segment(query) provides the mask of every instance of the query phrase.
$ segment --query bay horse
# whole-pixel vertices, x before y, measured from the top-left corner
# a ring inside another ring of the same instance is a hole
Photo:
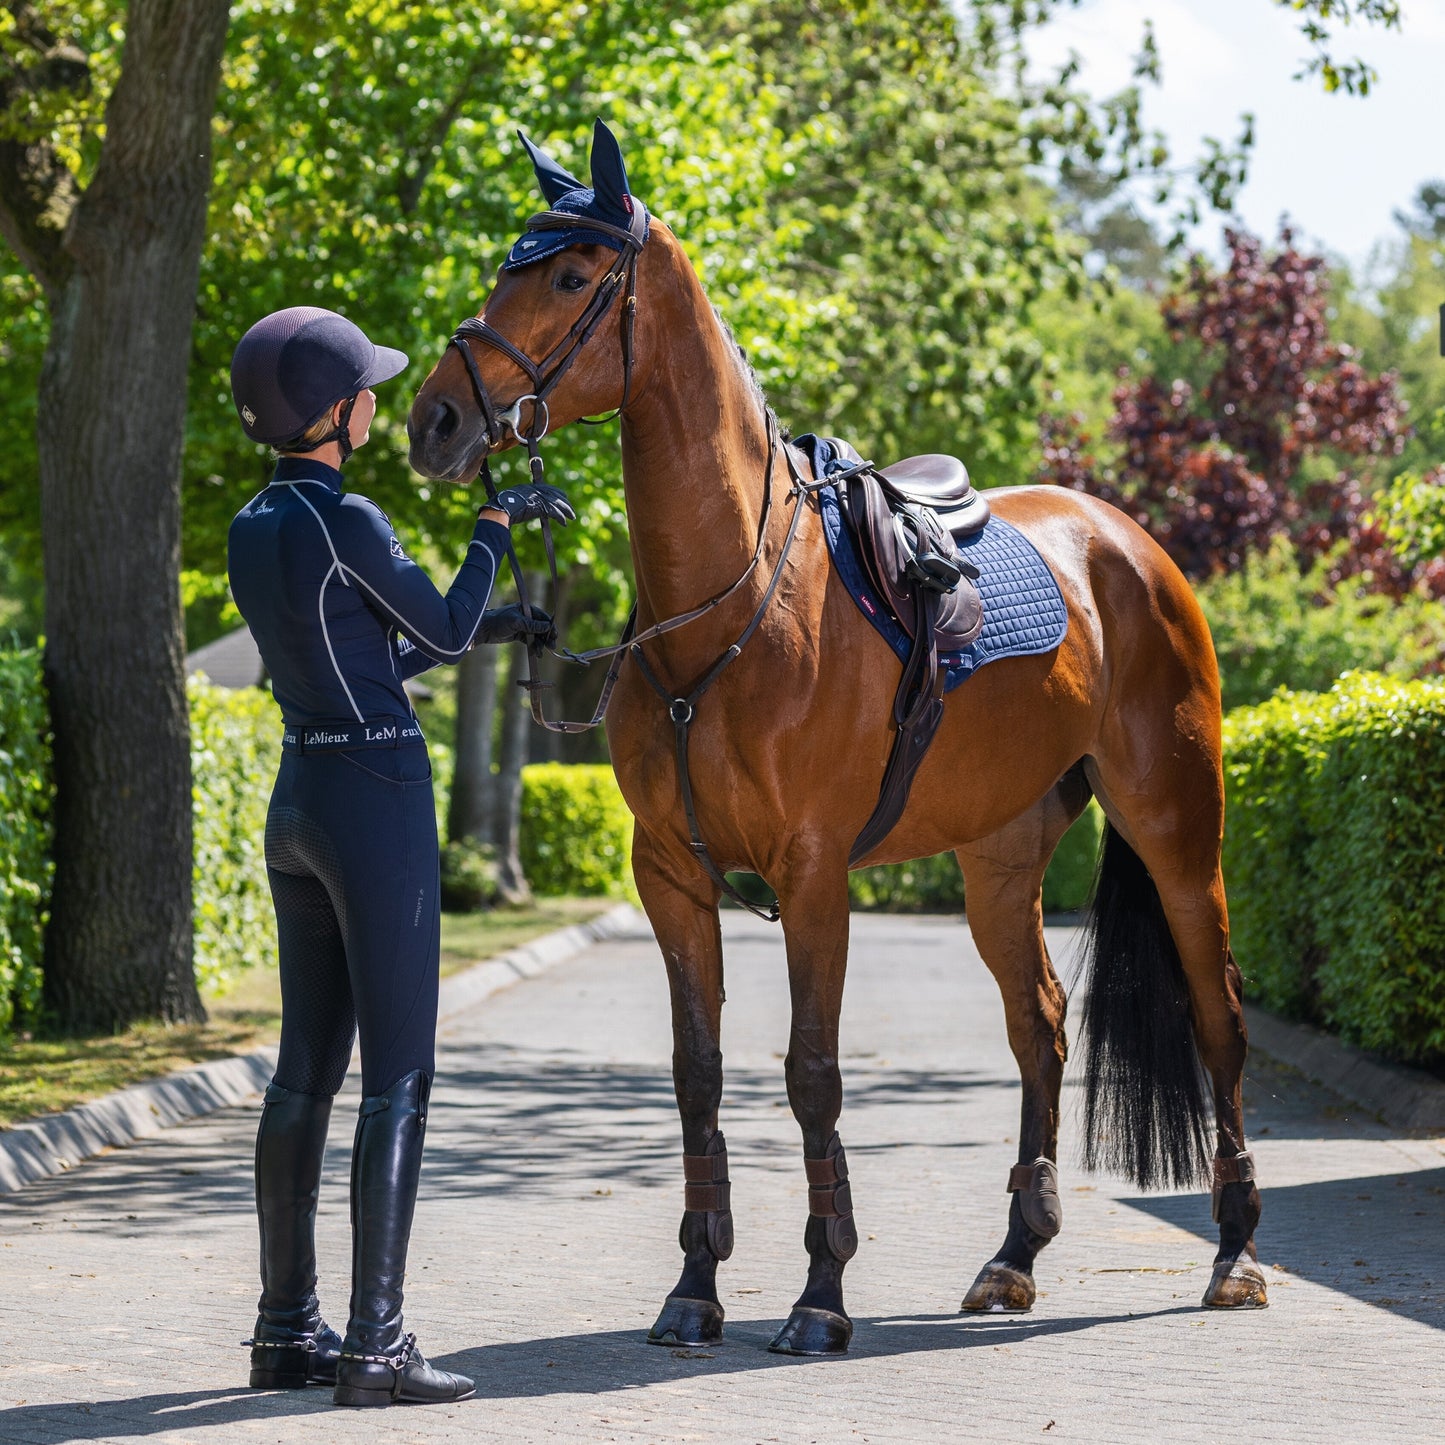
[[[516,241],[478,318],[464,322],[416,396],[408,418],[411,465],[428,478],[469,481],[490,454],[525,441],[537,473],[543,433],[605,410],[620,411],[623,478],[636,589],[636,623],[605,718],[616,778],[636,821],[632,860],[637,888],[661,949],[671,992],[674,1079],[684,1150],[683,1270],[648,1337],[657,1344],[702,1345],[722,1337],[715,1270],[733,1247],[727,1156],[720,1128],[723,956],[719,917],[723,870],[754,871],[777,892],[793,1008],[785,1074],[809,1183],[806,1286],[769,1348],[793,1354],[842,1354],[852,1335],[841,1279],[858,1240],[840,1135],[839,1012],[849,949],[849,848],[872,809],[890,750],[898,660],[838,580],[811,491],[781,482],[799,471],[755,380],[674,234],[629,193],[619,147],[600,121],[593,138],[591,190],[527,141],[549,209]],[[1093,796],[1107,817],[1087,963],[1085,1165],[1111,1167],[1144,1187],[1201,1183],[1209,1177],[1207,1090],[1214,1101],[1213,1199],[1220,1243],[1204,1306],[1264,1306],[1267,1290],[1252,1241],[1261,1206],[1243,1130],[1241,1086],[1247,1039],[1220,864],[1223,815],[1220,690],[1208,626],[1183,575],[1143,529],[1106,502],[1052,485],[992,488],[987,500],[1046,560],[1067,605],[1067,631],[1052,652],[993,660],[952,694],[901,819],[860,867],[954,852],[964,874],[967,925],[1001,992],[1023,1092],[1006,1236],[964,1297],[963,1311],[1027,1311],[1034,1303],[1033,1259],[1061,1225],[1056,1165],[1067,1000],[1042,938],[1041,879],[1056,845]]]

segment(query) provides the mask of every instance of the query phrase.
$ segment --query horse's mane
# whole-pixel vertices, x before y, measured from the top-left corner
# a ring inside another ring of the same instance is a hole
[[[783,440],[791,440],[791,430],[783,424],[771,407],[761,383],[745,351],[729,324],[716,305],[712,304],[714,315],[729,344],[729,349],[740,377],[747,388],[756,399],[764,415],[772,417]]]

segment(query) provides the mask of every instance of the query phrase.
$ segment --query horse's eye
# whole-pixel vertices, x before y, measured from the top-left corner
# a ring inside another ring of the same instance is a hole
[[[587,283],[585,277],[575,272],[563,272],[556,279],[554,283],[556,289],[566,292],[577,292],[584,288]]]

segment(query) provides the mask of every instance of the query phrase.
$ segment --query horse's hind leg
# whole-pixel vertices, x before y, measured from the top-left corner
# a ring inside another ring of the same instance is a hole
[[[718,1299],[715,1280],[718,1262],[730,1256],[733,1240],[726,1147],[717,1122],[723,1082],[720,1032],[723,989],[722,949],[718,915],[718,893],[686,852],[667,855],[638,825],[633,852],[634,873],[640,895],[661,948],[670,987],[674,1041],[673,1067],[675,1092],[682,1124],[685,1206],[678,1239],[685,1256],[683,1271],[647,1337],[650,1343],[673,1346],[712,1344],[722,1337],[724,1311]]]
[[[1248,1036],[1242,1008],[1242,978],[1229,946],[1224,883],[1217,859],[1211,869],[1183,869],[1177,877],[1167,861],[1160,860],[1153,873],[1180,955],[1189,992],[1197,1049],[1211,1083],[1216,1119],[1216,1150],[1214,1160],[1213,1212],[1221,1232],[1214,1270],[1202,1302],[1213,1307],[1258,1307],[1267,1304],[1266,1284],[1258,1263],[1253,1235],[1262,1211],[1252,1157],[1247,1151],[1243,1119],[1242,1086]],[[1199,873],[1208,877],[1201,889]]]
[[[1102,898],[1107,882],[1137,920],[1161,908],[1187,991],[1187,1013],[1195,1047],[1210,1081],[1215,1112],[1214,1213],[1220,1228],[1220,1245],[1203,1304],[1218,1307],[1258,1307],[1267,1304],[1266,1282],[1258,1265],[1253,1236],[1262,1209],[1251,1156],[1246,1151],[1242,1103],[1242,1077],[1247,1048],[1240,973],[1230,950],[1226,898],[1220,862],[1223,799],[1217,751],[1181,744],[1174,749],[1175,765],[1164,784],[1151,777],[1147,787],[1130,788],[1131,775],[1096,761],[1090,764],[1090,778],[1111,822],[1124,836],[1106,840],[1097,911],[1108,906]]]
[[[804,1163],[809,1185],[809,1214],[804,1241],[810,1260],[806,1286],[769,1348],[778,1353],[812,1355],[845,1353],[854,1328],[843,1303],[842,1273],[858,1246],[845,1156],[836,1127],[843,1099],[838,1057],[838,1027],[847,957],[849,927],[847,873],[841,856],[829,868],[810,857],[801,877],[790,876],[780,891],[792,1004],[790,1044],[785,1066],[788,1097],[803,1136]]]
[[[1009,1042],[1023,1082],[1018,1161],[1007,1182],[1011,1198],[1006,1239],[972,1284],[960,1308],[972,1312],[1021,1312],[1030,1309],[1036,1296],[1031,1267],[1038,1252],[1062,1227],[1056,1168],[1061,1079],[1067,1050],[1065,1028],[1066,995],[1052,967],[1042,934],[1041,888],[1044,871],[1060,839],[1088,803],[1089,791],[1080,771],[1073,770],[1031,810],[994,835],[956,851],[964,874],[967,919],[977,948],[999,986],[1004,1002]]]

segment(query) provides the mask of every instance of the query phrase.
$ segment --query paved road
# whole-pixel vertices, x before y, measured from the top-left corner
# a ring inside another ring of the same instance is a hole
[[[496,996],[445,1029],[414,1246],[408,1319],[435,1360],[478,1377],[477,1400],[432,1410],[334,1411],[326,1391],[254,1394],[244,1388],[256,1286],[249,1167],[255,1108],[213,1115],[0,1200],[0,1442],[153,1441],[686,1441],[1313,1441],[1445,1439],[1445,1141],[1401,1138],[1285,1072],[1257,1062],[1247,1095],[1266,1201],[1259,1241],[1274,1300],[1269,1311],[1229,1316],[1198,1310],[1213,1248],[1207,1198],[1152,1195],[1065,1166],[1065,1231],[1039,1259],[1040,1300],[1029,1317],[959,1318],[958,1299],[1001,1237],[1018,1093],[996,993],[957,921],[859,917],[845,1009],[845,1136],[864,1244],[846,1279],[858,1333],[846,1361],[776,1359],[763,1348],[802,1284],[805,1184],[782,1084],[787,995],[779,937],[765,925],[729,914],[725,1125],[732,1158],[738,1245],[720,1280],[729,1319],[726,1343],[700,1352],[646,1347],[641,1337],[676,1275],[680,1169],[669,1074],[670,1034],[661,965],[650,939],[612,941]],[[343,1323],[347,1261],[346,1110],[339,1109],[319,1225],[325,1305]],[[1055,959],[1068,956],[1071,934],[1052,934]]]

